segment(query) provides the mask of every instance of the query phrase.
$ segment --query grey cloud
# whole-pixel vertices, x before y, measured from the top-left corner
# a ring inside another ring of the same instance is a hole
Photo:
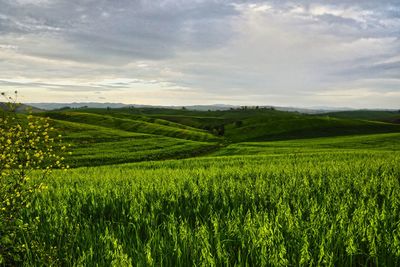
[[[326,32],[336,35],[344,35],[348,37],[360,38],[377,37],[384,37],[396,35],[400,35],[400,10],[398,1],[348,1],[344,0],[330,1],[323,1],[314,0],[310,1],[299,1],[294,4],[292,2],[282,1],[274,2],[274,8],[280,12],[290,12],[295,7],[300,7],[305,10],[305,14],[296,14],[310,19],[299,23],[305,25],[312,25]],[[319,7],[323,7],[328,9],[320,14],[312,14],[312,10]],[[358,14],[357,18],[350,16],[351,13]],[[331,12],[333,11],[344,11],[342,12]]]
[[[228,17],[237,14],[232,6],[219,1],[200,1],[196,2],[178,1],[129,1],[125,0],[115,1],[53,1],[44,6],[38,5],[21,6],[18,2],[0,0],[0,4],[3,8],[0,17],[0,33],[5,34],[9,33],[28,34],[49,33],[54,34],[54,38],[61,38],[66,42],[74,45],[76,55],[66,55],[73,60],[100,61],[105,57],[107,62],[107,57],[114,59],[117,64],[137,59],[161,59],[173,56],[177,50],[188,49],[204,49],[221,45],[227,41],[232,34],[227,23]],[[66,56],[61,50],[57,53],[42,50],[32,47],[26,52],[45,57],[54,58]]]
[[[100,90],[106,91],[115,90],[115,88],[109,88],[111,87],[103,88],[101,87],[103,86],[87,86],[83,85],[61,84],[48,83],[38,82],[15,82],[11,81],[3,80],[0,79],[0,86],[4,87],[21,88],[30,88],[34,87],[38,89],[41,88],[47,89],[49,91],[55,91],[60,92],[58,91],[70,92],[93,91],[102,91]]]
[[[164,92],[180,92],[182,98],[202,94],[213,99],[238,101],[250,94],[255,101],[266,101],[270,99],[289,101],[301,96],[305,104],[310,95],[340,87],[352,86],[356,88],[368,86],[370,90],[396,90],[394,85],[383,81],[385,79],[398,79],[399,61],[394,59],[400,52],[400,44],[397,39],[400,35],[400,4],[398,0],[380,1],[371,0],[359,1],[341,0],[333,1],[311,0],[296,1],[218,0],[157,0],[153,1],[137,0],[0,0],[0,81],[0,86],[32,88],[43,88],[52,92],[85,92],[118,90],[133,94],[137,93],[141,85]],[[6,83],[14,77],[21,77],[41,82],[21,83]],[[264,11],[251,10],[251,5],[269,5]],[[368,78],[374,78],[375,82],[354,83]],[[116,81],[107,83],[100,82],[107,79]],[[131,79],[122,82],[119,78]],[[143,88],[142,97],[146,95]]]
[[[27,53],[50,58],[70,58],[70,60],[100,62],[120,64],[139,59],[162,59],[174,57],[176,53],[186,50],[196,51],[223,46],[235,34],[229,22],[239,13],[232,4],[253,2],[268,3],[280,12],[286,12],[294,6],[285,1],[159,1],[131,1],[127,0],[109,1],[36,1],[36,5],[30,1],[26,4],[8,0],[0,0],[2,8],[0,18],[0,33],[5,34],[9,33],[28,34],[40,34],[47,33],[49,38],[61,39],[65,42],[75,46],[72,55],[67,51],[49,50],[33,47],[22,49]],[[378,14],[371,16],[371,21],[363,27],[360,23],[351,19],[329,14],[314,16],[322,23],[328,24],[324,29],[332,33],[364,38],[369,37],[388,36],[399,32],[398,28],[379,25],[379,13],[387,19],[400,19],[398,13],[393,7],[394,1],[381,1],[378,6],[372,1],[335,1],[334,5],[371,9]],[[312,1],[299,2],[308,10],[314,4],[326,4],[326,2]]]
[[[398,79],[400,82],[400,61],[396,61],[398,62],[382,63],[371,65],[364,65],[353,68],[350,71],[337,73],[338,75],[346,77],[353,79],[361,79],[364,77],[372,78],[387,79]]]

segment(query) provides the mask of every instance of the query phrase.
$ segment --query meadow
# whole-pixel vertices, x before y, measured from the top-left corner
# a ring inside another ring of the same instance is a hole
[[[48,179],[48,190],[39,196],[32,207],[26,211],[26,220],[36,218],[40,224],[33,236],[26,236],[27,244],[43,244],[45,251],[51,251],[51,256],[45,264],[69,266],[274,266],[301,265],[357,266],[364,265],[397,266],[400,262],[400,164],[400,154],[389,152],[335,152],[304,155],[280,155],[224,157],[151,162],[101,167],[80,168],[69,171],[67,175],[62,171],[53,173]],[[39,264],[32,255],[26,265]]]
[[[23,238],[27,251],[25,258],[25,266],[286,266],[399,266],[400,259],[400,125],[382,119],[365,119],[307,115],[269,110],[242,110],[207,112],[157,109],[115,110],[86,109],[48,112],[38,115],[51,117],[54,125],[63,136],[65,144],[71,144],[72,155],[66,159],[72,170],[55,170],[44,179],[47,189],[37,194],[34,203],[23,212],[24,220],[37,226]],[[42,181],[42,177],[33,175],[31,182]],[[38,256],[38,247],[47,253]]]

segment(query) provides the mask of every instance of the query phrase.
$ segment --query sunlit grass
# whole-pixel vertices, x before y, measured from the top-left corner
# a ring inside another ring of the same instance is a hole
[[[316,153],[305,156],[288,155],[268,156],[225,157],[142,163],[90,168],[78,168],[67,173],[57,172],[48,179],[49,189],[45,194],[41,194],[26,216],[40,218],[40,226],[36,235],[27,237],[27,242],[32,239],[47,246],[64,265],[82,264],[86,266],[109,265],[113,262],[128,262],[135,266],[239,265],[244,266],[318,264],[339,266],[366,264],[398,265],[400,254],[400,183],[400,153],[380,152],[343,152],[339,153]]]

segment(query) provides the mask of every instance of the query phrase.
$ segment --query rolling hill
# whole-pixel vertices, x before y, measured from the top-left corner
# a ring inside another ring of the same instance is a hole
[[[235,143],[227,146],[213,153],[212,156],[222,156],[245,155],[253,156],[256,155],[284,155],[293,154],[316,153],[334,153],[370,151],[382,151],[393,152],[400,151],[400,133],[387,133],[385,134],[376,134],[347,136],[342,136],[315,138],[305,139],[259,142],[249,142]]]
[[[83,166],[94,166],[142,161],[184,158],[209,155],[237,155],[262,154],[269,153],[276,154],[297,151],[302,152],[335,148],[346,149],[346,144],[353,143],[352,147],[363,149],[372,143],[387,147],[391,145],[382,141],[388,139],[397,139],[400,128],[400,124],[372,120],[373,113],[365,114],[364,119],[346,117],[340,118],[329,115],[320,116],[274,110],[269,108],[261,109],[241,109],[221,111],[199,111],[176,109],[143,108],[101,109],[88,108],[76,110],[64,110],[36,113],[39,116],[49,117],[57,131],[61,133],[65,144],[71,144],[72,156],[67,158],[67,163],[74,167]],[[378,119],[387,118],[390,113],[380,114]],[[353,112],[351,116],[357,115]]]
[[[130,132],[143,133],[158,135],[169,137],[191,140],[198,141],[217,141],[218,138],[205,131],[189,128],[183,126],[179,127],[152,122],[150,122],[143,120],[120,118],[107,115],[102,115],[93,113],[77,112],[47,112],[40,115],[54,119],[89,124],[113,129],[117,129]]]
[[[252,109],[239,109],[220,111],[203,111],[151,108],[137,108],[131,109],[123,108],[121,109],[84,109],[67,111],[49,112],[42,114],[55,119],[78,122],[134,132],[153,134],[189,140],[231,143],[247,141],[263,141],[297,139],[321,137],[400,132],[400,125],[389,121],[382,121],[382,118],[388,118],[389,114],[395,116],[395,112],[376,112],[372,119],[373,112],[357,118],[355,112],[339,113],[343,117],[336,117],[326,114],[317,116],[292,112],[280,111],[268,108]]]
[[[259,118],[258,120],[250,119],[243,120],[241,126],[236,128],[234,124],[230,124],[225,127],[226,137],[235,142],[248,141],[257,141],[278,140],[297,139],[332,136],[356,135],[361,134],[384,133],[396,132],[400,131],[400,125],[388,123],[360,120],[342,119],[326,117],[297,116],[285,117],[268,119],[266,118]]]
[[[71,145],[72,156],[67,157],[66,163],[74,167],[85,166],[93,166],[152,160],[173,159],[197,156],[214,150],[220,147],[217,143],[207,142],[201,142],[149,134],[137,133],[93,125],[52,119],[51,123],[63,137],[63,143]]]
[[[354,119],[373,120],[374,120],[396,123],[400,123],[400,110],[398,111],[393,111],[361,110],[356,110],[352,111],[349,111],[331,112],[323,114],[325,115],[338,118]]]

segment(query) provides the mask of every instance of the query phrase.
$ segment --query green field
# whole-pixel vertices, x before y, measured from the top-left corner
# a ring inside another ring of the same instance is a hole
[[[371,120],[343,118],[334,118],[326,115],[318,116],[289,112],[285,112],[268,109],[256,109],[202,112],[174,109],[75,109],[46,112],[38,115],[49,117],[55,122],[55,127],[63,134],[65,142],[72,145],[73,155],[67,159],[68,164],[74,167],[124,163],[151,160],[184,158],[196,156],[262,153],[274,151],[292,152],[301,150],[303,152],[310,148],[335,147],[340,148],[341,136],[345,137],[342,142],[347,142],[347,148],[366,148],[365,142],[382,142],[381,138],[394,139],[389,133],[400,133],[400,124]],[[296,142],[306,142],[307,146],[296,148]],[[322,139],[321,144],[313,144],[323,137],[329,137],[333,139]],[[289,140],[285,143],[264,143],[268,141],[284,141]],[[374,134],[388,133],[389,135],[376,135],[377,141],[374,141]],[[359,140],[358,136],[367,140]],[[349,136],[356,138],[348,140]]]
[[[376,119],[308,115],[264,109],[203,112],[167,109],[79,109],[75,110],[46,112],[40,115],[51,117],[54,126],[64,137],[64,144],[71,144],[72,155],[65,160],[73,168],[67,171],[57,170],[46,177],[47,190],[37,195],[34,204],[24,211],[24,222],[37,221],[37,229],[23,238],[28,250],[25,256],[25,266],[51,265],[56,266],[314,266],[400,266],[400,124]],[[35,254],[36,246],[47,252],[46,257]],[[32,183],[41,178],[33,176]]]
[[[359,135],[351,136],[330,137],[306,139],[262,142],[245,142],[232,144],[217,151],[213,155],[219,156],[236,155],[276,154],[289,154],[320,153],[325,152],[329,153],[334,152],[357,152],[361,150],[378,151],[391,151],[395,152],[400,151],[400,133],[389,133],[387,134]]]
[[[160,135],[138,133],[129,131],[89,124],[57,120],[54,120],[54,125],[64,137],[65,144],[71,145],[72,156],[66,158],[66,163],[74,167],[83,166],[93,166],[150,160],[191,157],[210,152],[219,148],[218,142],[202,142],[176,138]]]
[[[117,165],[111,167],[81,168],[67,172],[56,172],[48,178],[49,189],[38,197],[33,207],[26,212],[27,220],[37,217],[40,222],[38,232],[26,238],[30,242],[44,244],[46,249],[52,252],[57,265],[108,266],[123,266],[128,262],[135,266],[186,266],[195,265],[210,266],[219,265],[263,266],[307,265],[372,265],[395,266],[400,263],[400,166],[400,154],[391,152],[336,152],[331,153],[316,153],[309,155],[276,155],[241,157],[227,157]]]

